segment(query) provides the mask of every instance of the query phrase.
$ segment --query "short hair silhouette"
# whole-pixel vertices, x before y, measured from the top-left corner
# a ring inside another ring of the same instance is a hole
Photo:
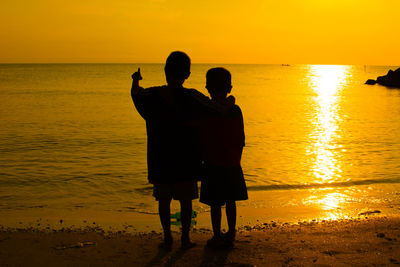
[[[189,57],[186,53],[179,51],[173,51],[168,57],[166,61],[165,69],[165,73],[167,77],[172,77],[180,79],[186,79],[189,77],[190,73],[190,69],[191,61]]]
[[[220,91],[220,93],[229,93],[231,89],[231,73],[227,70],[225,68],[219,67],[217,68],[213,68],[209,70],[208,71],[206,75],[206,87],[209,91],[211,89],[214,91]]]

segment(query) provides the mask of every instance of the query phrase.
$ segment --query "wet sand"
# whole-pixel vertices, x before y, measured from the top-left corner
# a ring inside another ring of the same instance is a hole
[[[33,228],[0,228],[0,266],[7,266],[286,266],[307,266],[311,265],[322,266],[400,265],[400,217],[396,216],[388,217],[381,217],[366,217],[357,219],[337,221],[306,222],[293,224],[284,223],[280,224],[268,222],[252,226],[245,226],[238,234],[234,249],[217,251],[205,248],[206,241],[211,237],[212,233],[207,229],[195,229],[192,233],[192,240],[197,243],[196,247],[183,252],[179,248],[179,232],[174,233],[175,242],[172,251],[168,252],[158,249],[158,245],[163,236],[158,232],[153,231],[148,233],[108,232],[99,227],[88,227],[84,229],[50,229],[40,230]]]

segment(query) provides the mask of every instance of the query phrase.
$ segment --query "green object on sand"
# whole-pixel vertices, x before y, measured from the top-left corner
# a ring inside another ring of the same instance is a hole
[[[178,226],[182,224],[181,219],[181,212],[177,212],[173,214],[171,214],[171,225],[176,225]],[[197,223],[195,219],[197,216],[197,211],[193,210],[192,210],[192,219],[191,223],[192,225],[196,225]]]

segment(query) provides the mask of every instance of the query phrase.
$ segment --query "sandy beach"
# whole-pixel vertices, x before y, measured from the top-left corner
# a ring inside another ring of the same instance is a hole
[[[300,222],[295,224],[267,222],[241,228],[238,234],[234,248],[229,250],[212,250],[205,247],[206,241],[213,235],[209,229],[194,229],[192,233],[192,239],[198,246],[186,251],[180,251],[179,234],[176,230],[174,234],[175,241],[172,251],[168,252],[158,249],[158,245],[162,238],[161,233],[154,231],[146,233],[108,232],[99,227],[88,227],[84,229],[63,228],[58,230],[51,229],[41,230],[33,228],[1,228],[0,237],[0,266],[7,266],[307,266],[311,265],[320,266],[350,266],[400,265],[400,217],[367,217],[340,221]]]

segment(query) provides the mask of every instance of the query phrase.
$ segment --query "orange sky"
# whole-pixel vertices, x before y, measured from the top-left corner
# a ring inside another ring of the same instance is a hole
[[[21,62],[130,62],[135,63],[164,62],[167,55],[174,50],[182,50],[187,52],[195,63],[294,63],[317,64],[357,64],[400,65],[400,0],[281,0],[277,1],[261,0],[204,0],[200,1],[180,0],[71,0],[67,1],[51,0],[1,0],[0,5],[0,63]]]

